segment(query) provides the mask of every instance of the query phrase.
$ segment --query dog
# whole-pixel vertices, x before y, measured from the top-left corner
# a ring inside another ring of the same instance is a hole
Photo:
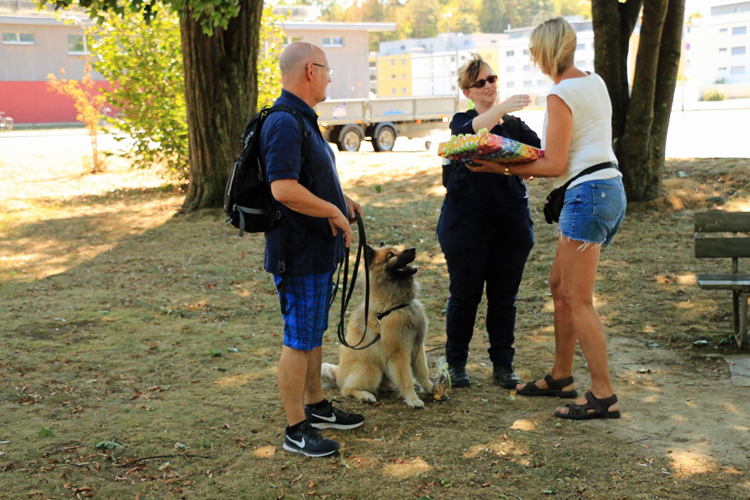
[[[360,345],[364,346],[371,342],[379,332],[382,338],[362,351],[340,346],[339,366],[324,363],[320,369],[323,382],[336,382],[343,395],[355,397],[365,402],[373,403],[377,401],[375,394],[380,390],[397,389],[409,407],[424,408],[424,402],[417,396],[414,385],[415,380],[425,392],[432,393],[433,385],[429,379],[424,343],[428,326],[428,320],[423,306],[416,298],[418,284],[414,278],[418,268],[410,265],[415,260],[416,252],[414,248],[401,251],[392,246],[381,244],[380,248],[374,249],[368,245],[365,249],[370,275],[370,300],[366,336]],[[346,339],[348,344],[355,345],[361,341],[365,327],[364,300],[352,314],[347,328]]]

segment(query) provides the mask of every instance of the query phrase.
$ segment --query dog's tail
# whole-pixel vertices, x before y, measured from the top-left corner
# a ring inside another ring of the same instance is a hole
[[[324,387],[329,388],[333,387],[337,387],[336,379],[338,371],[338,366],[328,363],[322,363],[321,368],[321,380]]]

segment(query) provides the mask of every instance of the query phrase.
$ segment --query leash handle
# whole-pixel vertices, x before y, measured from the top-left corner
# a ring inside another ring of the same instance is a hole
[[[349,255],[350,249],[346,248],[346,255],[342,266],[344,270],[344,274],[342,292],[342,304],[339,325],[338,324],[337,334],[339,341],[343,346],[356,350],[363,350],[375,343],[381,338],[379,332],[371,342],[361,347],[359,347],[365,340],[367,332],[367,328],[369,317],[369,302],[370,294],[369,267],[370,263],[367,254],[364,250],[366,243],[366,235],[363,221],[359,214],[355,214],[359,233],[359,243],[356,257],[352,273],[352,279],[348,289],[347,288]],[[363,254],[364,252],[365,286],[365,328],[361,340],[353,346],[346,342],[345,314],[355,287],[358,269]],[[340,277],[341,267],[339,270],[339,279]],[[338,290],[338,282],[336,287]]]

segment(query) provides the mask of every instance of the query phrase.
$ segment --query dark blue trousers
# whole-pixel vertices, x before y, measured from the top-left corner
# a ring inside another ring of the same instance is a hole
[[[515,302],[527,258],[534,244],[532,223],[527,202],[490,213],[479,211],[458,200],[446,197],[438,226],[438,238],[447,262],[450,279],[450,294],[446,322],[446,351],[447,361],[450,366],[464,366],[467,361],[469,346],[473,333],[477,310],[486,284],[487,306],[486,325],[490,346],[488,350],[492,364],[512,364],[515,351],[513,347],[516,311]]]

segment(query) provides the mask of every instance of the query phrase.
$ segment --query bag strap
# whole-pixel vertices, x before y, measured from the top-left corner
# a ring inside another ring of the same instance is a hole
[[[562,186],[558,189],[565,191],[570,184],[577,179],[585,175],[587,175],[603,169],[612,168],[619,170],[618,165],[612,162],[605,162],[587,168],[568,181]]]
[[[356,213],[356,219],[359,231],[359,243],[355,262],[352,273],[352,281],[347,290],[349,248],[346,249],[346,255],[342,266],[344,270],[344,276],[342,290],[342,304],[339,323],[337,330],[337,334],[339,341],[343,346],[356,350],[363,350],[370,346],[379,340],[381,336],[379,331],[371,342],[361,347],[359,347],[365,339],[367,331],[367,326],[369,318],[369,296],[370,292],[369,275],[369,267],[370,263],[367,254],[364,250],[366,243],[366,236],[363,222],[360,215]],[[364,252],[365,286],[365,298],[364,309],[365,327],[361,340],[353,346],[346,343],[345,314],[353,293],[361,257]],[[332,304],[335,297],[335,291],[332,298]],[[338,288],[338,279],[337,284],[336,288]]]
[[[271,107],[266,106],[261,110],[263,122],[273,112],[281,111],[286,112],[294,116],[299,126],[302,133],[301,158],[302,165],[304,165],[309,157],[310,140],[311,132],[307,130],[303,118],[298,110],[289,106],[282,104],[278,104]],[[280,256],[277,268],[278,272],[282,277],[279,286],[279,290],[281,298],[281,312],[284,316],[287,311],[287,299],[286,294],[287,290],[286,269],[286,254],[288,235],[288,221],[280,216],[280,211],[276,216],[281,219],[281,229]],[[264,171],[263,173],[265,178],[265,166],[261,159],[261,164]],[[270,184],[268,188],[270,192]]]

